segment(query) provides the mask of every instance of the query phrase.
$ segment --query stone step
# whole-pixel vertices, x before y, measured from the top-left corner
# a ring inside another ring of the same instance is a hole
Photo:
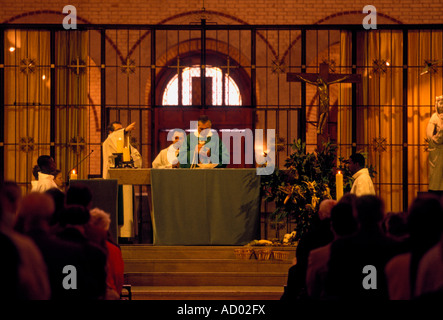
[[[132,288],[132,299],[135,300],[279,300],[283,294],[284,288],[281,286],[136,286]]]
[[[283,287],[287,282],[287,272],[129,272],[125,274],[125,283],[135,286],[274,286]]]
[[[125,272],[129,273],[132,272],[209,272],[207,271],[216,272],[287,272],[292,265],[292,261],[286,260],[287,261],[269,260],[261,261],[254,259],[245,260],[237,259],[181,259],[177,260],[173,259],[153,259],[149,260],[145,259],[125,259]]]
[[[235,250],[238,249],[244,249],[244,246],[164,246],[142,245],[121,245],[122,254],[124,259],[178,259],[236,259]],[[256,250],[266,248],[270,249],[273,251],[289,251],[289,258],[291,261],[295,254],[295,247],[289,246],[283,246],[279,247],[249,247]]]

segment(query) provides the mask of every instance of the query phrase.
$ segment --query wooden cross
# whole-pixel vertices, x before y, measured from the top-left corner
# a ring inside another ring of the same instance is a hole
[[[84,68],[88,67],[86,65],[82,65],[80,64],[80,60],[78,56],[77,55],[76,64],[74,65],[68,65],[68,67],[72,68],[76,68],[76,74],[79,75],[80,73],[80,68]]]
[[[329,67],[328,63],[324,62],[320,64],[320,70],[318,74],[314,73],[287,73],[287,82],[305,82],[309,84],[317,86],[319,97],[319,118],[317,128],[317,144],[321,149],[321,143],[328,140],[327,128],[327,122],[329,111],[329,85],[336,83],[359,83],[361,80],[361,74],[339,74],[329,73]]]

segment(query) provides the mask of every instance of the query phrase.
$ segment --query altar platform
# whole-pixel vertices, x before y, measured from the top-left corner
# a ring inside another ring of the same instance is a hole
[[[292,260],[295,256],[295,247],[270,247],[271,251],[282,252],[287,252],[287,256],[282,260],[278,260],[271,254],[267,260],[259,260],[254,254],[249,258],[241,259],[236,255],[235,250],[244,248],[244,246],[163,246],[141,245],[121,245],[125,266],[125,283],[131,285],[133,300],[279,300],[283,293],[287,280],[287,273],[292,264]],[[256,247],[257,251],[265,247]]]

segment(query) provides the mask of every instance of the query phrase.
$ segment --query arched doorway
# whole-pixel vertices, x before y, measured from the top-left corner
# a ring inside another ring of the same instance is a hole
[[[195,128],[190,128],[191,121],[196,121],[200,115],[206,114],[211,120],[213,130],[214,128],[222,139],[224,133],[236,130],[254,129],[254,118],[255,110],[251,104],[251,80],[247,73],[230,57],[214,51],[206,51],[206,64],[202,67],[201,60],[201,52],[191,52],[168,61],[167,65],[158,75],[156,81],[156,105],[154,109],[155,124],[154,141],[156,141],[154,156],[171,143],[167,139],[168,130],[178,128],[188,132]],[[228,167],[252,167],[253,164],[245,163],[244,153],[240,164],[229,163]],[[231,160],[233,151],[231,143]],[[205,78],[200,77],[204,72]],[[244,141],[242,141],[242,149],[244,146]]]

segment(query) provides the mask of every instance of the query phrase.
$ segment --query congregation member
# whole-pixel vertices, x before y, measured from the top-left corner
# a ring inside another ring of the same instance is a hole
[[[398,243],[394,240],[386,236],[382,230],[381,224],[384,216],[384,204],[382,200],[376,196],[372,195],[365,195],[356,198],[356,208],[358,228],[356,233],[348,237],[337,239],[331,246],[330,256],[328,266],[328,272],[326,278],[325,292],[329,299],[336,300],[388,300],[389,297],[387,287],[384,270],[386,263],[394,256],[398,253]],[[377,273],[375,283],[370,283],[371,278],[367,279],[370,285],[375,286],[378,290],[369,290],[362,285],[363,275],[366,266],[373,266]]]
[[[409,236],[406,243],[407,252],[398,255],[392,258],[387,264],[385,269],[389,292],[389,297],[393,300],[409,300],[415,298],[414,293],[416,289],[417,273],[420,262],[424,254],[432,247],[438,243],[443,229],[443,209],[439,198],[431,194],[418,196],[411,204],[408,212],[407,221],[407,225]]]
[[[18,185],[14,182],[10,181],[4,181],[0,186],[0,239],[3,257],[0,270],[1,272],[2,285],[10,284],[10,287],[4,287],[0,296],[8,300],[49,300],[51,292],[48,275],[47,267],[40,251],[33,241],[28,237],[19,233],[14,230],[14,226],[18,209],[21,203],[21,196]]]

